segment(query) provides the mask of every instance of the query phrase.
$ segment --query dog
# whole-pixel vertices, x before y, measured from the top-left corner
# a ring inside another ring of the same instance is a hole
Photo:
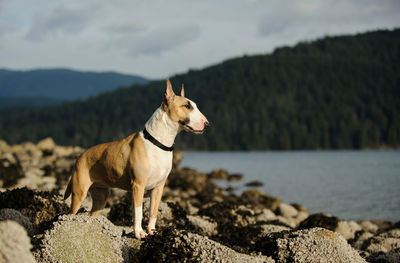
[[[91,216],[97,217],[105,206],[109,193],[109,188],[120,188],[132,192],[132,198],[133,220],[135,237],[139,239],[155,233],[156,220],[164,186],[172,167],[173,149],[174,141],[177,134],[183,130],[197,134],[202,134],[210,124],[207,119],[200,111],[195,103],[185,97],[183,84],[179,96],[174,93],[171,82],[167,80],[164,96],[161,106],[155,111],[145,125],[142,131],[136,132],[121,140],[93,146],[84,152],[77,160],[70,180],[64,195],[64,201],[72,194],[70,214],[76,214],[88,192],[92,195],[92,203]],[[142,210],[143,198],[145,190],[151,190],[149,220],[146,233],[142,228]]]

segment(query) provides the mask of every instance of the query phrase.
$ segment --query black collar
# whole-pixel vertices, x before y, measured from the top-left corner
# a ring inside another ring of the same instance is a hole
[[[174,147],[173,146],[169,147],[164,145],[156,139],[151,135],[150,135],[146,129],[145,127],[143,130],[143,132],[144,138],[148,140],[161,149],[165,151],[173,151]]]

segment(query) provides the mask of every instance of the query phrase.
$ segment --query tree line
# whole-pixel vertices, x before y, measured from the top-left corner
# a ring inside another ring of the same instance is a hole
[[[310,42],[302,42],[293,47],[281,47],[270,54],[240,57],[200,70],[193,70],[172,77],[171,81],[178,93],[181,82],[185,84],[186,96],[195,101],[212,125],[203,135],[179,135],[177,141],[177,146],[182,149],[203,150],[281,150],[304,149],[357,149],[400,146],[400,29],[369,32],[351,36],[328,37]],[[58,144],[88,146],[108,141],[120,139],[143,127],[144,123],[161,103],[165,85],[165,80],[151,82],[145,85],[137,85],[102,94],[84,101],[67,103],[59,106],[32,109],[14,108],[0,111],[0,138],[12,143],[27,141],[37,141],[50,135]]]

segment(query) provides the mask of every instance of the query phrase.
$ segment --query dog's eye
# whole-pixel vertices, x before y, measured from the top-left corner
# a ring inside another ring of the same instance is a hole
[[[184,107],[188,109],[191,109],[191,105],[188,103],[189,104],[185,104]]]

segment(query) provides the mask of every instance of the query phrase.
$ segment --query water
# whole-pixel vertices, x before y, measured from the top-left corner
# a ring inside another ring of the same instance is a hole
[[[312,212],[325,212],[347,220],[374,219],[384,219],[396,222],[400,220],[400,151],[275,151],[271,152],[186,152],[181,165],[193,168],[206,173],[218,168],[226,169],[230,173],[241,173],[245,175],[242,181],[232,184],[238,194],[245,189],[244,184],[249,181],[258,180],[265,184],[259,189],[273,196],[280,197],[284,202],[301,204],[305,206]],[[225,185],[222,181],[218,185]]]

